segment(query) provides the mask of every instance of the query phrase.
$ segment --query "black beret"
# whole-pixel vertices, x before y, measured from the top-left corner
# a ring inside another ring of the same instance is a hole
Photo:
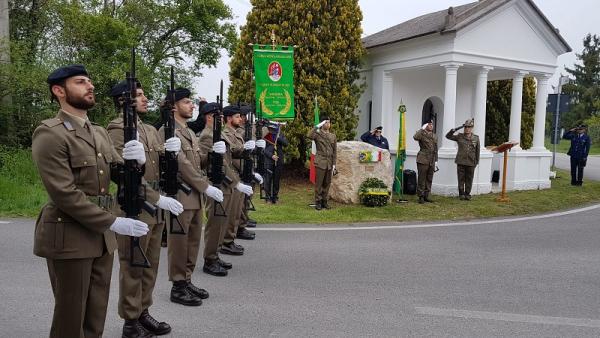
[[[375,130],[380,130],[380,131],[384,128],[381,126],[377,126],[379,127],[375,128]]]
[[[89,75],[86,70],[84,66],[79,64],[73,64],[75,65],[70,65],[58,68],[51,73],[50,74],[47,79],[47,84],[52,85],[57,84],[70,77],[79,75],[83,75],[89,77]]]
[[[185,88],[179,88],[175,89],[175,102],[176,102],[184,98],[189,98],[191,95],[191,93],[189,89]],[[167,100],[166,98],[165,100]]]
[[[251,114],[253,111],[253,107],[250,105],[246,104],[242,104],[240,107],[240,114],[243,115]]]
[[[235,105],[230,105],[223,108],[223,115],[226,116],[232,116],[241,112],[240,107],[241,106]]]
[[[220,108],[219,104],[214,102],[210,102],[212,103],[205,103],[199,112],[203,115],[211,113],[215,113],[214,112],[219,110]]]
[[[320,122],[322,122],[326,120],[330,120],[328,116],[322,115],[324,116],[320,116]]]
[[[587,129],[587,125],[583,124],[581,124],[576,128],[581,129]]]
[[[110,95],[112,97],[119,97],[123,95],[123,93],[127,91],[128,89],[127,81],[123,80],[111,88]],[[141,84],[137,79],[136,82],[137,88],[142,88]]]

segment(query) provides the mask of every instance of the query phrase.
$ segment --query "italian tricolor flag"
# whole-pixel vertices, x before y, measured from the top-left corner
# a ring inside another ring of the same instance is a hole
[[[315,162],[316,149],[316,145],[314,141],[312,141],[311,144],[310,165],[310,174],[309,178],[312,183],[315,184],[316,182],[316,170],[314,160]],[[315,94],[314,105],[314,126],[317,126],[319,123],[319,109],[318,104],[317,97]]]

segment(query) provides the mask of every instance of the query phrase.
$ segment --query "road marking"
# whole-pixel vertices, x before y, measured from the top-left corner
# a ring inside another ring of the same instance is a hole
[[[600,204],[582,208],[555,213],[521,217],[504,219],[480,220],[456,222],[435,223],[423,224],[404,224],[375,226],[346,226],[334,227],[330,226],[326,227],[272,227],[256,228],[252,231],[335,231],[358,230],[380,230],[403,229],[428,228],[443,227],[452,227],[466,225],[479,225],[488,224],[509,223],[526,221],[550,218],[570,215],[593,210],[600,208]]]
[[[555,317],[518,314],[498,312],[472,311],[467,310],[449,309],[425,307],[415,307],[416,312],[419,314],[437,316],[471,319],[480,319],[502,321],[538,324],[561,325],[596,328],[600,328],[600,320],[581,318]]]
[[[9,224],[12,222],[4,221],[0,221],[0,224]]]

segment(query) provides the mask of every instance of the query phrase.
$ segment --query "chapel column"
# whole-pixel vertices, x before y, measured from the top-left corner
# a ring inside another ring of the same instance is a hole
[[[544,142],[545,130],[546,114],[548,91],[548,83],[551,75],[547,74],[543,74],[536,77],[537,81],[536,107],[534,128],[533,143],[532,150],[540,151],[545,150]]]
[[[519,71],[514,77],[512,83],[511,111],[510,119],[509,136],[509,141],[521,142],[521,121],[522,109],[523,87],[524,77],[529,73],[524,71]],[[515,149],[521,149],[520,144],[515,147]]]
[[[483,150],[485,146],[486,115],[487,93],[488,75],[489,71],[493,69],[493,67],[483,66],[478,72],[476,84],[475,101],[474,124],[474,133],[479,136],[481,148]]]
[[[442,128],[437,128],[438,132],[445,134],[450,129],[455,127],[456,102],[457,82],[457,78],[458,68],[463,65],[459,63],[447,63],[441,64],[445,69],[446,72],[445,77],[444,111]],[[454,142],[444,137],[442,139],[442,145],[441,149],[454,149]]]

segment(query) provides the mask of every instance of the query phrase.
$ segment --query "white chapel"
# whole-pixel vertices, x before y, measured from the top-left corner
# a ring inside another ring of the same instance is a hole
[[[404,168],[416,170],[417,142],[411,138],[426,120],[434,118],[439,150],[438,172],[434,176],[432,193],[444,195],[458,195],[455,163],[456,143],[445,138],[447,132],[472,117],[475,122],[474,133],[480,136],[482,148],[473,184],[473,194],[484,194],[492,191],[491,177],[494,170],[501,170],[500,154],[494,154],[485,148],[487,81],[512,79],[513,83],[510,118],[509,141],[520,142],[523,83],[524,77],[534,77],[537,82],[535,125],[532,149],[523,150],[518,146],[509,152],[507,175],[507,189],[512,190],[549,189],[551,153],[544,146],[548,82],[557,69],[557,57],[572,50],[532,0],[481,0],[472,3],[421,16],[363,38],[363,43],[368,52],[362,74],[366,88],[359,102],[360,116],[358,128],[358,135],[372,127],[382,125],[392,153],[397,151],[399,120],[398,107],[402,101],[407,107],[406,120],[407,160]]]

